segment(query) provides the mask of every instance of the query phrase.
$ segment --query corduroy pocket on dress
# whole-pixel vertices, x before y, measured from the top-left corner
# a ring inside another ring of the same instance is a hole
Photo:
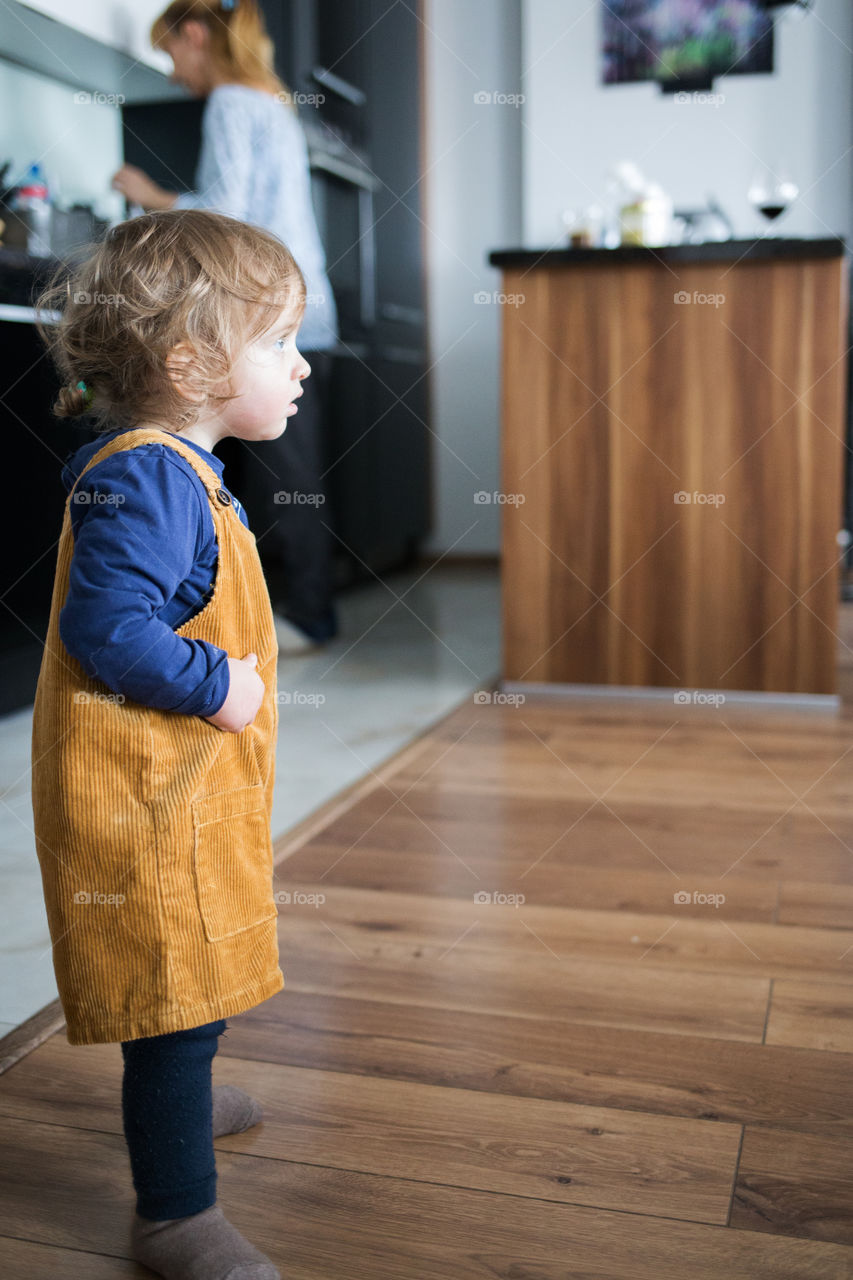
[[[263,786],[259,784],[200,797],[191,803],[194,836],[193,867],[197,900],[206,938],[213,943],[261,924],[278,915],[272,888],[272,842]]]

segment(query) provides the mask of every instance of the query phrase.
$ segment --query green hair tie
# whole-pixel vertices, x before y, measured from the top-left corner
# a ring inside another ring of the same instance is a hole
[[[83,404],[85,409],[89,409],[93,403],[94,393],[92,389],[88,387],[84,380],[80,380],[77,384],[77,389],[83,392]]]

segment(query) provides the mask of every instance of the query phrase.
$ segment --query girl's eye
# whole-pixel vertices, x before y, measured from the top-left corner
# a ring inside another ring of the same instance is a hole
[[[277,350],[282,351],[285,349],[287,341],[286,337],[281,337],[275,341],[274,346]]]

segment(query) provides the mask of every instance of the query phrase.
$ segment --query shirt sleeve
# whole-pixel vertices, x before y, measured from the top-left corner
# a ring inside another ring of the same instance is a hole
[[[75,537],[66,602],[58,617],[61,640],[90,676],[100,680],[115,692],[148,706],[190,715],[212,716],[226,700],[230,681],[226,652],[209,642],[182,637],[156,615],[190,575],[203,533],[201,505],[192,479],[170,459],[144,448],[114,455],[88,471],[75,488]]]
[[[242,220],[248,220],[248,208],[251,186],[250,180],[253,157],[251,142],[251,119],[237,96],[214,93],[210,96],[203,115],[201,152],[197,175],[198,190],[179,195],[173,208],[209,208]]]

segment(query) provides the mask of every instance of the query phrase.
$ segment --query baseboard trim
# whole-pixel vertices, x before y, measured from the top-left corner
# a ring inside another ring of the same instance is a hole
[[[65,1026],[65,1016],[58,998],[40,1010],[0,1040],[0,1076],[39,1046],[47,1039]]]
[[[667,687],[521,682],[500,680],[499,693],[566,700],[578,699],[640,700],[672,703],[676,707],[700,706],[712,709],[716,704],[715,699],[722,697],[724,702],[718,705],[743,705],[765,708],[817,711],[835,713],[841,709],[842,701],[839,695],[732,690],[694,689],[681,689]],[[683,693],[685,697],[675,700],[678,693]]]

